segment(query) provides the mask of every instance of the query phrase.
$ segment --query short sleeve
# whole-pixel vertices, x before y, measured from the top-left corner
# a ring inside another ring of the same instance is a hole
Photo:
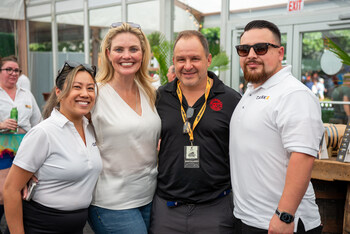
[[[297,152],[304,153],[309,155],[316,156],[319,149],[324,130],[323,124],[321,118],[320,106],[316,97],[312,96],[312,94],[304,90],[299,90],[290,93],[282,97],[277,109],[276,121],[279,132],[281,136],[284,147],[289,152]]]
[[[49,139],[44,129],[38,126],[29,131],[25,136],[22,141],[16,155],[13,163],[17,166],[25,170],[35,173],[42,165],[45,161],[49,153]]]

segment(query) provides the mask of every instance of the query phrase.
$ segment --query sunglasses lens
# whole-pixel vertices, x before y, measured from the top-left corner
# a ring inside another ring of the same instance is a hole
[[[130,22],[125,22],[130,25],[130,27],[134,28],[141,29],[141,26],[138,24],[137,24]],[[117,23],[112,23],[111,27],[114,28],[116,28],[122,25],[124,23],[122,22],[115,22]]]
[[[249,54],[250,46],[244,45],[240,45],[236,47],[238,55],[242,57],[244,57],[248,55]]]
[[[267,53],[268,49],[268,44],[262,43],[264,44],[257,44],[253,46],[254,50],[257,55],[263,55]]]
[[[131,27],[139,29],[141,29],[141,26],[138,24],[132,23],[128,23]]]
[[[122,22],[115,22],[117,23],[112,23],[111,27],[114,28],[118,27],[122,25]]]
[[[194,112],[194,108],[189,107],[186,112],[186,116],[188,120],[189,119],[193,117]]]

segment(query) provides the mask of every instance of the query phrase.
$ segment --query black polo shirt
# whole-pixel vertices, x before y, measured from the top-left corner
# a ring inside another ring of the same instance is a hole
[[[188,134],[183,134],[183,127],[184,123],[180,111],[181,106],[176,92],[177,84],[177,78],[173,81],[159,88],[156,106],[162,123],[161,134],[161,142],[159,155],[158,180],[156,193],[161,197],[169,201],[179,201],[187,203],[200,203],[209,201],[215,199],[224,191],[231,188],[230,179],[229,148],[229,127],[231,116],[241,96],[239,93],[225,85],[217,77],[214,73],[208,71],[208,76],[214,80],[207,102],[207,106],[203,116],[194,131],[194,145],[200,146],[200,168],[184,168],[184,146],[189,146],[190,142]],[[204,93],[193,106],[195,109],[194,115],[191,119],[191,125],[205,101]],[[188,106],[186,97],[183,97],[183,106],[186,112]]]

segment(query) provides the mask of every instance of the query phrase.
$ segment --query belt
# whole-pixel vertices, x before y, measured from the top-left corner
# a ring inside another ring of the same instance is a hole
[[[176,201],[167,201],[167,206],[170,208],[176,207],[186,204],[190,204],[188,203]],[[231,189],[228,189],[224,191],[220,194],[219,195],[216,199],[221,198],[227,195],[231,192]]]

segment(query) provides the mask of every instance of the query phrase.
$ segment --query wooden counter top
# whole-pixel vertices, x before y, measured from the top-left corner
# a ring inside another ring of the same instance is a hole
[[[327,159],[329,160],[323,159],[321,160],[317,159],[315,160],[312,173],[312,178],[321,180],[330,181],[338,180],[343,181],[350,181],[350,163],[338,162],[335,158],[333,159]]]

